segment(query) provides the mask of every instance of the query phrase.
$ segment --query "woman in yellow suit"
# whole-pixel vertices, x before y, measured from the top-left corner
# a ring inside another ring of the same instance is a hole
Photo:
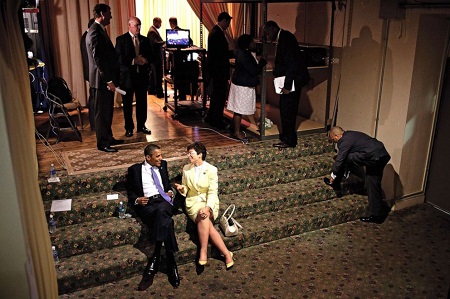
[[[190,164],[183,166],[182,185],[175,184],[177,189],[182,195],[186,197],[186,210],[188,217],[196,223],[199,237],[200,245],[199,265],[206,265],[207,261],[207,248],[209,240],[224,255],[225,259],[226,269],[228,270],[234,265],[233,258],[233,253],[228,250],[218,231],[214,227],[213,222],[218,216],[219,209],[218,186],[218,171],[216,167],[205,161],[207,152],[205,146],[199,142],[195,142],[187,147],[188,156]]]

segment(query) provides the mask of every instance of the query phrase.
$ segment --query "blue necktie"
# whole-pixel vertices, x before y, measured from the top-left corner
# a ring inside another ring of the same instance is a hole
[[[165,193],[160,183],[157,175],[152,166],[151,169],[152,177],[154,181],[156,186],[159,193],[166,201],[172,205],[173,205],[171,198]]]

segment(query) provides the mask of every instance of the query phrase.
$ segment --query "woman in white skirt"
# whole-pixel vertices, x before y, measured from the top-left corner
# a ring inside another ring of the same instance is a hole
[[[247,34],[243,34],[238,39],[238,49],[235,62],[235,69],[232,77],[228,101],[227,109],[234,112],[233,119],[234,130],[233,137],[241,140],[245,140],[245,135],[240,130],[242,115],[249,115],[253,116],[255,112],[256,93],[255,88],[259,83],[258,75],[266,64],[266,60],[262,59],[258,62],[255,54],[251,52],[256,48],[252,37]]]

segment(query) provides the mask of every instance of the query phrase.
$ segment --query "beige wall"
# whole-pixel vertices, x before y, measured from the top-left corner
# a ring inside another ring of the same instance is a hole
[[[373,1],[347,1],[347,11],[337,11],[335,15],[334,40],[336,62],[333,66],[332,87],[329,112],[331,119],[336,98],[339,100],[337,124],[345,129],[362,131],[381,140],[385,145],[392,158],[386,169],[383,184],[388,199],[398,199],[411,198],[410,201],[416,203],[424,200],[423,196],[429,158],[429,147],[433,135],[436,107],[439,96],[441,76],[444,59],[447,55],[448,17],[450,9],[405,9],[405,19],[385,21],[379,17],[379,1]],[[284,3],[268,5],[268,19],[273,19],[283,28],[293,32],[301,43],[329,44],[330,10],[330,3]],[[316,83],[302,98],[299,113],[308,112],[311,119],[322,122],[325,114],[326,80],[321,79],[320,71],[311,71]]]

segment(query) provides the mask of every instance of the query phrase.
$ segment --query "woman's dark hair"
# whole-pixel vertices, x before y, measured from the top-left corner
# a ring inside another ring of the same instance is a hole
[[[251,36],[247,34],[242,34],[238,39],[237,44],[239,49],[244,50],[248,49],[253,39],[252,36]]]
[[[200,142],[195,142],[187,146],[187,151],[194,149],[197,154],[202,154],[202,158],[203,162],[206,158],[207,152],[205,145],[204,145]]]

